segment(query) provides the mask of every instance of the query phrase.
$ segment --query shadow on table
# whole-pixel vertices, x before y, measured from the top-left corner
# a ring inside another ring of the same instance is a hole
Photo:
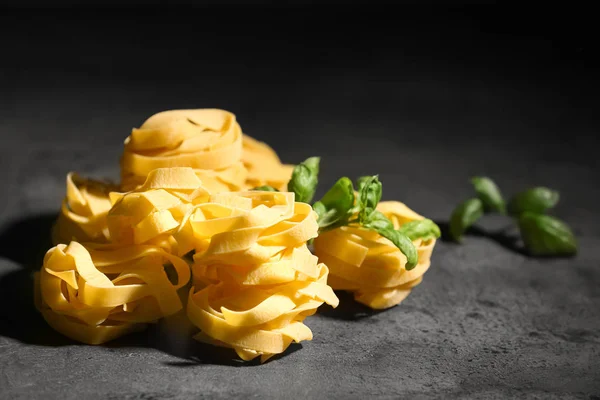
[[[573,255],[531,255],[524,247],[517,228],[512,225],[499,230],[487,230],[477,226],[471,226],[465,234],[466,237],[470,236],[487,238],[495,242],[504,248],[512,252],[520,254],[528,258],[535,259],[543,259],[550,258],[554,259],[559,258],[573,258]],[[441,240],[446,243],[458,244],[450,238],[449,225],[448,221],[433,221],[440,227],[441,233]]]
[[[0,275],[0,336],[9,337],[24,343],[41,346],[57,346],[78,345],[79,343],[60,334],[51,328],[36,309],[33,300],[33,276],[41,267],[45,253],[52,247],[50,236],[51,227],[56,218],[56,214],[44,214],[13,221],[2,227],[0,234],[0,257],[14,262],[18,267]],[[169,329],[171,324],[162,323],[150,324],[147,330],[123,337],[102,346],[109,348],[122,348],[126,347],[153,348],[182,359],[168,364],[181,367],[208,364],[214,364],[230,366],[251,366],[260,365],[259,358],[249,362],[244,362],[239,359],[233,350],[199,343],[191,338],[193,326],[185,324],[185,315],[181,312],[175,329]],[[272,359],[284,357],[300,349],[301,345],[292,344],[283,354]]]
[[[186,360],[165,362],[165,365],[183,368],[188,367],[192,367],[205,364],[223,365],[237,367],[249,367],[263,365],[260,361],[260,356],[250,361],[242,361],[233,350],[225,348],[221,348],[198,342],[190,339],[192,343],[193,353],[202,356],[182,357]],[[267,363],[287,356],[301,349],[302,345],[299,343],[292,343],[284,353],[275,356],[268,360]]]
[[[260,356],[250,361],[242,361],[232,349],[214,346],[196,341],[191,336],[197,331],[187,320],[184,313],[180,313],[176,318],[186,319],[183,324],[187,325],[182,330],[182,325],[161,322],[150,325],[148,330],[121,337],[102,346],[109,348],[152,348],[179,358],[179,360],[162,362],[165,365],[184,368],[205,365],[219,365],[235,367],[249,367],[261,365]],[[287,356],[303,348],[301,344],[292,343],[283,354],[272,357],[269,362]]]
[[[465,234],[465,236],[483,237],[494,241],[506,249],[528,257],[530,256],[521,245],[521,242],[517,231],[512,227],[507,228],[496,231],[489,231],[477,226],[471,226]],[[444,242],[457,244],[450,238],[449,227],[449,223],[446,221],[434,221],[440,227],[441,233],[441,240]]]
[[[44,214],[13,221],[3,228],[0,234],[0,257],[14,262],[18,267],[0,275],[0,321],[0,335],[13,338],[25,343],[50,346],[56,346],[70,344],[70,340],[57,333],[49,327],[35,308],[33,298],[33,274],[41,267],[45,252],[52,246],[50,238],[50,230],[56,215]]]
[[[379,314],[388,310],[375,310],[354,300],[352,293],[341,291],[336,291],[336,294],[340,301],[338,307],[334,308],[326,304],[320,307],[317,314],[326,318],[349,321],[357,321]]]

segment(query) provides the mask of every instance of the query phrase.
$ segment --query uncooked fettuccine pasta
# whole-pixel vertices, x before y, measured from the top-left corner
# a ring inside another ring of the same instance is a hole
[[[160,168],[150,172],[145,183],[132,192],[122,193],[110,193],[111,200],[114,204],[108,213],[107,223],[112,241],[121,245],[140,244],[154,244],[168,248],[170,252],[181,256],[193,249],[192,237],[179,229],[194,210],[195,205],[207,201],[209,194],[191,168]]]
[[[339,301],[327,283],[328,268],[307,250],[306,242],[317,235],[316,215],[308,204],[294,202],[294,193],[261,192],[251,191],[238,193],[228,193],[212,196],[208,204],[200,205],[188,221],[199,245],[194,256],[193,272],[195,288],[190,292],[187,312],[190,319],[201,331],[195,339],[235,349],[242,359],[249,360],[261,355],[262,361],[282,352],[293,342],[312,339],[312,332],[302,321],[325,302],[335,307]]]
[[[430,265],[431,255],[436,239],[425,241],[418,239],[414,241],[419,257],[417,267],[406,271],[406,256],[388,240],[373,231],[352,227],[342,227],[322,234],[314,241],[315,253],[330,269],[329,283],[335,290],[345,290],[353,292],[355,300],[375,309],[384,309],[399,304],[409,295],[413,287],[419,284]],[[397,229],[404,223],[425,218],[410,209],[402,203],[394,201],[378,203],[377,209],[389,218]]]
[[[183,309],[176,290],[187,284],[190,278],[189,264],[176,254],[182,255],[192,248],[184,235],[175,236],[187,213],[193,211],[194,204],[208,200],[208,194],[191,168],[164,168],[151,171],[143,184],[134,191],[126,193],[112,192],[102,199],[113,206],[104,214],[105,236],[111,242],[106,244],[82,243],[73,240],[69,245],[60,244],[48,251],[41,270],[37,277],[38,307],[50,325],[60,332],[76,340],[92,344],[102,343],[138,329],[148,322],[153,322]],[[168,269],[176,271],[176,284],[170,281],[167,274]]]
[[[180,167],[192,167],[206,188],[212,192],[239,190],[244,186],[247,172],[242,162],[242,131],[234,115],[224,110],[212,109],[198,109],[196,110],[176,110],[161,112],[147,119],[139,129],[133,129],[131,134],[125,141],[125,147],[121,162],[122,190],[131,190],[143,183],[150,172],[157,168]]]
[[[117,186],[109,183],[83,178],[74,173],[68,173],[66,180],[66,196],[63,201],[59,215],[52,232],[53,244],[68,243],[72,240],[103,243],[109,241],[109,233],[106,221],[107,214],[111,207],[111,203],[109,199],[109,192],[116,190]]]
[[[246,188],[250,189],[261,186],[266,185],[273,187],[281,191],[286,191],[288,182],[292,174],[293,166],[282,164],[276,152],[270,146],[247,135],[243,135],[243,151],[242,160],[248,172],[246,183]]]
[[[120,248],[109,245],[97,245],[87,248],[77,242],[72,242],[68,245],[60,244],[47,252],[41,270],[36,277],[36,304],[46,320],[54,329],[71,338],[89,344],[100,344],[136,330],[142,329],[145,323],[154,322],[163,317],[174,314],[182,308],[182,304],[176,291],[189,281],[190,273],[187,263],[180,258],[169,254],[159,247],[139,245]],[[170,281],[165,271],[166,263],[175,271],[176,283]]]

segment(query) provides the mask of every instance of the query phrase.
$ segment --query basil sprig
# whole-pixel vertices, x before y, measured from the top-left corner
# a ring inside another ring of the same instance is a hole
[[[545,187],[535,187],[519,193],[513,197],[509,203],[508,209],[510,214],[516,216],[522,213],[527,212],[537,213],[541,214],[556,206],[559,201],[560,197],[558,192]]]
[[[378,178],[378,175],[374,175],[358,181],[359,190],[358,201],[357,205],[359,210],[358,218],[361,223],[367,222],[377,206],[382,196],[382,185]]]
[[[352,180],[347,177],[340,178],[325,194],[322,198],[314,203],[312,207],[318,216],[319,233],[345,226],[354,226],[374,231],[391,241],[407,258],[406,269],[411,270],[418,264],[418,252],[412,241],[419,239],[428,240],[440,237],[440,229],[434,222],[428,219],[410,222],[403,225],[398,229],[394,229],[393,223],[382,213],[376,210],[382,196],[382,184],[379,180],[378,175],[360,177],[357,181],[358,194],[356,194]],[[288,190],[294,192],[296,200],[309,203],[314,196],[318,182],[319,166],[320,157],[311,157],[295,167],[288,185]],[[262,186],[253,190],[262,190],[275,191],[274,187]]]
[[[425,241],[440,237],[441,233],[440,229],[432,220],[428,219],[424,219],[422,220],[417,220],[408,222],[402,225],[398,230],[403,233],[407,236],[412,240],[421,239]]]
[[[525,212],[519,216],[518,221],[519,228],[525,245],[533,255],[571,255],[577,253],[577,243],[574,234],[566,223],[552,216],[529,212]]]
[[[344,177],[340,178],[324,196],[312,206],[319,216],[318,222],[321,232],[344,226],[355,226],[374,231],[391,241],[407,258],[406,269],[411,270],[418,264],[418,252],[412,241],[418,239],[429,240],[440,236],[440,229],[432,220],[414,221],[408,223],[395,230],[393,224],[382,212],[375,210],[382,196],[382,184],[376,175],[359,178],[357,182],[358,191],[356,195],[351,179]]]
[[[394,229],[393,224],[384,214],[376,210],[371,213],[367,219],[361,222],[364,227],[368,229],[375,230],[379,230]]]
[[[358,189],[358,196],[355,192],[351,179],[344,177],[340,178],[332,187],[313,207],[319,216],[320,233],[343,226],[355,226],[374,231],[391,241],[407,258],[407,263],[405,267],[408,270],[412,269],[418,264],[418,254],[415,247],[410,238],[403,233],[394,229],[392,222],[383,214],[375,209],[382,196],[382,185],[377,175],[360,178],[357,183]]]
[[[299,202],[310,203],[315,193],[318,182],[319,167],[320,161],[320,157],[312,157],[295,166],[293,170],[291,178],[288,184],[288,190],[296,194],[295,200]]]
[[[505,214],[507,209],[510,216],[514,218],[522,237],[524,246],[531,255],[538,256],[553,256],[572,255],[577,252],[577,244],[574,234],[567,224],[555,217],[544,214],[549,210],[556,206],[560,198],[559,192],[545,187],[535,187],[519,193],[513,196],[506,207],[499,188],[489,177],[476,177],[471,180],[478,197],[467,200],[456,207],[450,218],[449,231],[451,237],[456,241],[460,241],[464,232],[486,213],[495,212]]]
[[[318,223],[321,231],[335,228],[341,226],[347,225],[349,219],[351,215],[350,211],[354,204],[354,191],[352,182],[348,177],[343,177],[338,180],[320,200],[314,203],[313,208],[318,215]]]
[[[318,182],[318,178],[320,162],[320,157],[310,157],[294,167],[290,181],[288,183],[288,190],[295,193],[295,200],[301,202],[310,203],[315,193]],[[264,191],[278,191],[277,189],[267,185],[262,185],[251,190]]]
[[[463,234],[467,229],[483,216],[484,210],[483,202],[477,198],[471,198],[460,204],[453,212],[450,219],[449,231],[453,239],[460,242]]]
[[[407,258],[407,262],[405,268],[407,271],[415,268],[418,262],[418,253],[416,248],[410,238],[398,230],[396,230],[392,229],[379,229],[375,230],[377,233],[391,241]]]
[[[358,224],[364,228],[374,231],[391,241],[407,258],[406,270],[411,270],[418,264],[418,253],[412,241],[405,233],[394,229],[392,222],[382,213],[376,210],[376,208],[382,196],[382,184],[379,180],[377,175],[364,178],[359,178],[357,185],[359,189],[357,201],[358,213]]]
[[[506,211],[505,203],[502,195],[497,185],[489,177],[473,177],[471,180],[478,197],[486,210],[498,212],[504,214]]]
[[[500,190],[493,180],[487,177],[482,176],[472,177],[471,181],[476,193],[476,197],[468,199],[457,206],[454,210],[451,216],[449,226],[449,232],[452,239],[458,242],[460,242],[464,233],[486,213],[497,212],[502,214],[506,214],[506,205]]]

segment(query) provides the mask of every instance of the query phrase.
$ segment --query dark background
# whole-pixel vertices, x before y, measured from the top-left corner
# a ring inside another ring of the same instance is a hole
[[[45,8],[29,0],[0,10],[0,164],[3,193],[0,200],[0,398],[24,398],[186,398],[194,394],[215,397],[363,398],[368,396],[437,398],[478,397],[598,398],[600,394],[599,356],[600,300],[600,245],[597,208],[600,201],[598,150],[598,67],[593,14],[586,9],[459,6],[444,8],[432,1],[425,8],[405,4],[396,10],[380,2],[317,5],[296,1],[285,6],[264,2],[251,5],[179,2],[166,8],[140,6],[138,2],[96,2],[92,8],[64,1]],[[381,313],[371,313],[344,295],[339,310],[327,308],[307,321],[316,338],[263,366],[240,368],[229,353],[170,339],[160,327],[103,347],[78,346],[54,333],[32,309],[30,272],[38,268],[48,246],[48,232],[64,195],[64,175],[72,169],[97,177],[118,177],[118,160],[125,136],[152,114],[166,109],[217,107],[234,112],[245,132],[272,145],[285,162],[296,163],[311,155],[322,155],[321,192],[339,177],[379,173],[384,185],[384,199],[398,199],[443,225],[456,204],[473,194],[467,179],[474,175],[491,175],[507,195],[537,184],[561,190],[562,199],[555,213],[571,225],[579,238],[580,253],[573,259],[533,259],[516,251],[509,237],[496,232],[510,222],[496,216],[480,224],[461,246],[439,241],[426,279],[402,305]]]

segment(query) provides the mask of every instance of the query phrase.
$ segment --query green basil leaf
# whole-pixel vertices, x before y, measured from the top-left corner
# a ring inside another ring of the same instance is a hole
[[[302,164],[303,164],[311,170],[311,172],[318,176],[320,169],[320,157],[311,157],[302,162]]]
[[[320,228],[325,228],[337,224],[347,222],[349,216],[349,211],[352,207],[354,203],[354,190],[351,179],[343,177],[337,181],[321,199],[312,206],[319,216],[318,224]]]
[[[396,230],[392,229],[379,229],[381,230],[376,230],[380,235],[386,238],[392,242],[407,258],[406,270],[412,270],[418,263],[418,253],[416,248],[408,236]]]
[[[312,157],[295,166],[290,180],[288,184],[288,190],[295,193],[295,200],[301,202],[310,203],[315,193],[318,182],[319,164],[319,157]]]
[[[288,190],[295,193],[295,201],[302,202],[310,202],[311,198],[311,192],[314,196],[314,192],[316,187],[316,180],[310,169],[303,164],[299,164],[294,167],[291,179],[288,183]]]
[[[368,220],[363,222],[362,226],[368,229],[379,231],[385,229],[394,229],[392,222],[382,213],[376,210],[369,215]]]
[[[422,220],[417,220],[408,222],[402,225],[398,230],[403,233],[407,236],[412,240],[421,239],[426,241],[439,238],[441,234],[440,229],[432,220],[428,219],[424,219]]]
[[[450,236],[456,241],[461,241],[463,233],[483,215],[483,204],[481,200],[477,198],[473,198],[465,201],[458,206],[453,212],[451,216],[449,230]]]
[[[574,234],[566,223],[554,217],[548,215],[525,212],[518,218],[518,224],[525,246],[532,255],[571,255],[577,253],[577,243]]]
[[[357,191],[359,191],[360,192],[364,186],[372,177],[373,176],[361,176],[363,177],[359,177],[356,182],[357,186]]]
[[[364,223],[368,218],[368,217],[376,208],[382,196],[382,185],[376,174],[358,183],[361,185],[358,196],[359,214],[359,221]]]
[[[487,177],[473,177],[471,181],[479,198],[483,203],[485,211],[494,211],[505,214],[506,210],[505,202],[501,193],[494,181]]]
[[[333,208],[328,210],[323,208],[324,211],[322,213],[318,213],[318,218],[319,234],[324,232],[330,230],[343,226],[347,225],[348,219],[347,215],[340,213],[337,209]],[[323,205],[319,202],[316,202],[315,205]]]
[[[317,213],[319,219],[321,219],[324,214],[325,214],[327,210],[324,205],[324,204],[318,201],[314,203],[312,207],[315,212]]]
[[[553,208],[558,202],[560,198],[559,192],[553,190],[545,187],[535,187],[519,193],[512,198],[508,206],[509,213],[513,215],[518,215],[524,212],[540,213],[544,213],[549,209]]]
[[[265,185],[257,187],[256,187],[251,190],[260,191],[264,191],[277,192],[279,191],[271,186]]]

